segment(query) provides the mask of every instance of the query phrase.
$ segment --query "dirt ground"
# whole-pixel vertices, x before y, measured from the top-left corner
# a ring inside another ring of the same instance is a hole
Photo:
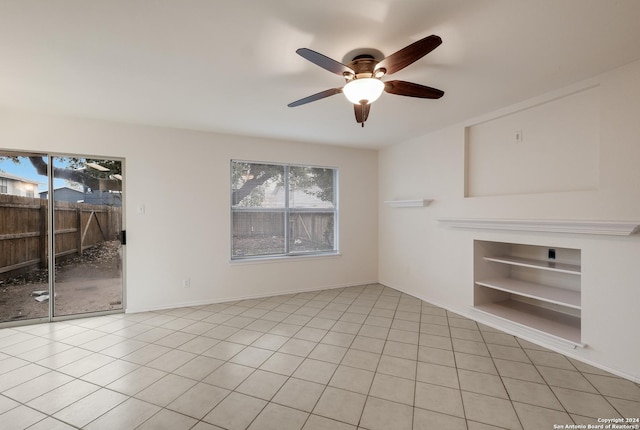
[[[102,243],[84,251],[82,255],[69,258],[56,265],[54,315],[58,316],[116,309],[122,309],[122,286],[121,261],[118,240]],[[48,293],[48,270],[35,269],[25,274],[0,282],[0,322],[4,322],[44,317],[48,317],[49,299],[39,301],[35,299]],[[46,292],[41,294],[35,292]]]

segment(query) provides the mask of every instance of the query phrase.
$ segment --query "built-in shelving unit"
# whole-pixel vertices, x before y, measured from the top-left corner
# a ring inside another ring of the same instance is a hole
[[[475,240],[474,245],[474,309],[497,318],[514,323],[562,340],[576,346],[584,346],[581,340],[581,251],[577,249],[561,248],[499,242],[481,241]]]

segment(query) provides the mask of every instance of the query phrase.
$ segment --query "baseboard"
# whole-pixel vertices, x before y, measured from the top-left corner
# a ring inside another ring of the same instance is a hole
[[[274,291],[262,294],[258,294],[241,296],[235,296],[209,300],[175,303],[153,307],[137,308],[126,307],[125,313],[129,314],[147,312],[159,311],[178,308],[187,307],[204,306],[214,304],[231,302],[269,297],[303,293],[335,289],[344,288],[374,284],[378,284],[377,279],[376,281],[360,282],[349,284],[343,284],[330,286],[316,287],[305,289],[286,290]]]

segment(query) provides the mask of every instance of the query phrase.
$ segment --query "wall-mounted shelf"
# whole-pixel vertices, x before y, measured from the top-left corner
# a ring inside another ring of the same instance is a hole
[[[397,208],[404,207],[424,207],[429,205],[433,200],[431,199],[417,199],[415,200],[397,200],[385,201],[384,203],[391,207]]]
[[[622,236],[626,236],[634,234],[640,231],[640,222],[596,221],[570,220],[524,220],[502,219],[481,219],[459,218],[445,218],[439,220],[441,223],[450,227],[480,229],[492,229],[557,233],[590,234]]]
[[[581,273],[581,266],[574,264],[569,264],[552,261],[547,261],[509,256],[488,256],[483,258],[487,261],[491,261],[511,265],[538,269],[580,275]]]

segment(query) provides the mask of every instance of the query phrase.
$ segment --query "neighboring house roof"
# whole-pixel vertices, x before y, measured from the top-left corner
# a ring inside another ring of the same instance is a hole
[[[78,194],[84,195],[84,192],[70,187],[64,186],[63,187],[59,187],[54,189],[54,192],[61,190],[66,190],[74,192]],[[46,190],[38,193],[41,194],[39,195],[48,194],[48,190]]]
[[[4,172],[0,172],[0,178],[5,178],[26,183],[37,185],[39,184],[38,182],[28,179],[24,178]]]

